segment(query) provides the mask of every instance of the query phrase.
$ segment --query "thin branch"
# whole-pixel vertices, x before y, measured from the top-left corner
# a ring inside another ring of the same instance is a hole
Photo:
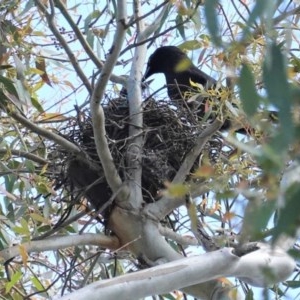
[[[293,16],[291,15],[296,15],[300,13],[300,6],[297,6],[297,7],[289,11],[285,12],[274,18],[273,19],[273,24],[275,25],[279,23],[288,17]],[[253,31],[252,35],[254,39],[256,39],[262,35],[262,32],[264,32],[264,26],[262,25],[258,27]],[[250,45],[252,41],[252,38],[250,42],[250,40],[240,41],[238,41],[246,47]]]
[[[24,247],[27,253],[36,252],[48,251],[83,245],[93,245],[114,250],[119,249],[120,245],[118,238],[115,236],[107,236],[103,234],[96,234],[89,233],[80,235],[60,236],[55,236],[41,240],[36,241],[32,241],[15,246],[9,247],[5,249],[0,251],[0,257],[6,261],[16,256],[20,255],[20,246]]]
[[[199,291],[193,290],[194,285],[201,283],[206,283],[211,280],[223,277],[239,277],[255,286],[264,287],[284,280],[293,273],[296,265],[294,260],[279,248],[275,249],[263,244],[259,244],[256,248],[250,252],[242,255],[241,257],[235,255],[233,248],[227,248],[187,258],[180,259],[144,270],[128,274],[114,278],[95,282],[85,287],[60,298],[60,300],[74,299],[81,300],[87,299],[92,300],[99,299],[99,290],[103,299],[118,299],[121,293],[123,299],[137,299],[142,298],[156,294],[164,294],[174,290],[180,289],[185,291],[198,298],[205,299],[230,299],[230,293],[232,294],[232,284],[222,281],[217,290],[205,290]],[[272,276],[266,277],[266,268]],[[219,292],[218,296],[213,293]]]
[[[155,35],[151,37],[140,41],[133,44],[131,44],[124,49],[120,54],[121,55],[122,55],[129,50],[138,46],[140,46],[148,42],[150,42],[161,36],[162,36],[176,28],[180,25],[182,25],[188,22],[190,20],[188,19],[187,19],[182,22],[176,25],[170,27],[162,32]],[[159,22],[155,22],[154,25],[157,24],[157,25],[161,24]]]
[[[100,71],[101,71],[104,65],[104,62],[98,59],[98,58],[87,42],[82,33],[68,12],[64,4],[59,0],[54,0],[56,7],[58,7],[65,18],[76,35],[83,48],[88,56],[93,62]],[[126,84],[126,81],[123,76],[119,76],[112,74],[111,73],[110,79],[112,82],[117,83],[124,85]]]
[[[96,66],[101,71],[104,65],[103,61],[99,60],[98,58],[87,42],[82,33],[78,27],[74,22],[72,18],[69,14],[64,4],[59,0],[54,0],[56,7],[58,7],[65,18],[76,35],[76,36],[81,44],[86,53]],[[110,80],[116,83],[119,83],[124,85],[126,83],[123,77],[121,76],[113,75],[113,73],[110,77]]]
[[[234,41],[235,39],[230,23],[224,10],[223,5],[219,4],[219,6],[221,10],[224,17],[225,21],[227,25],[228,30],[229,29],[232,40]]]
[[[20,114],[16,112],[10,112],[10,116],[12,117],[23,125],[27,128],[36,133],[55,142],[63,147],[70,152],[79,153],[81,152],[81,149],[75,145],[64,138],[46,129],[40,127],[35,124],[28,119],[24,117]]]
[[[217,132],[222,125],[223,123],[219,120],[217,119],[210,125],[200,134],[196,144],[186,156],[182,164],[172,182],[173,184],[182,183],[184,182],[186,177],[189,173],[195,161],[199,155],[203,148],[206,143],[213,134]]]
[[[104,64],[103,68],[92,95],[90,104],[92,117],[96,148],[99,157],[102,164],[106,179],[113,192],[116,193],[122,184],[122,181],[114,164],[112,156],[107,143],[105,125],[105,117],[103,109],[99,104],[103,97],[106,86],[112,72],[112,70],[116,63],[125,37],[126,30],[125,21],[127,16],[126,11],[126,0],[118,1],[117,14],[117,29],[114,38],[113,44],[105,64]],[[123,199],[129,194],[126,190],[125,194],[120,193],[120,198]]]
[[[277,24],[285,19],[290,16],[294,15],[298,15],[300,12],[300,6],[298,6],[293,9],[289,11],[287,11],[278,16],[273,19],[274,24]]]
[[[135,17],[135,19],[129,22],[127,25],[128,28],[132,26],[133,24],[137,23],[142,20],[151,15],[156,11],[158,10],[170,2],[169,0],[165,0],[165,1],[157,6],[153,9],[147,13],[141,16],[139,16]]]
[[[192,245],[195,246],[199,245],[199,243],[197,239],[191,236],[183,236],[175,232],[169,228],[164,227],[160,225],[159,226],[159,231],[161,235],[165,236],[165,237],[177,242],[178,243],[183,246],[188,246]]]
[[[217,119],[210,125],[200,134],[196,144],[186,156],[171,184],[181,184],[185,181],[186,177],[189,173],[195,161],[201,152],[206,143],[213,134],[222,126],[222,122]],[[180,198],[172,199],[172,202],[168,197],[164,197],[157,202],[150,204],[145,207],[145,212],[154,218],[158,218],[160,220],[163,218],[174,209],[180,206],[185,203],[185,198]]]
[[[48,13],[47,9],[44,5],[40,0],[35,0],[35,2],[39,9],[42,11],[46,18],[50,29],[65,51],[68,56],[71,63],[74,69],[81,80],[90,94],[92,94],[92,88],[88,79],[85,75],[83,71],[80,67],[72,49],[70,48],[68,44],[60,33],[56,27],[54,23],[54,16],[55,16],[54,12],[53,1],[50,1],[51,11],[51,13]]]
[[[40,164],[46,164],[50,163],[49,161],[38,156],[34,154],[20,150],[16,150],[12,149],[9,150],[5,149],[0,149],[0,154],[5,154],[10,153],[17,156],[26,158],[31,160]]]
[[[247,20],[240,11],[240,10],[235,3],[235,0],[231,0],[231,2],[236,12],[239,16],[244,22],[246,25],[247,21]],[[243,4],[245,7],[248,13],[249,16],[250,14],[250,12],[248,7],[246,6],[248,5]]]
[[[86,53],[96,66],[100,69],[102,69],[103,65],[103,64],[97,57],[86,40],[78,27],[75,23],[70,15],[67,10],[64,4],[59,0],[54,0],[56,6],[60,11],[67,21],[70,26],[74,32],[77,38],[81,44]]]
[[[72,216],[61,222],[61,219],[65,217],[63,215],[58,222],[49,230],[43,234],[38,234],[40,235],[35,236],[31,239],[32,241],[43,240],[53,235],[57,232],[64,228],[83,217],[87,215],[87,212],[85,211],[81,211],[75,215]]]
[[[121,55],[127,51],[138,46],[142,45],[146,43],[154,40],[161,36],[162,36],[176,28],[180,25],[182,25],[188,22],[188,19],[187,19],[182,22],[176,25],[170,27],[162,32],[155,35],[147,39],[143,40],[140,42],[135,43],[130,45],[121,52]]]
[[[197,9],[200,4],[200,2],[197,3],[194,9],[193,13],[189,14],[191,15],[181,22],[173,26],[169,27],[165,30],[149,38],[148,37],[154,32],[158,29],[165,14],[172,4],[170,1],[169,4],[164,6],[161,12],[151,25],[148,26],[142,34],[145,37],[138,42],[131,44],[123,50],[120,54],[121,55],[122,55],[129,50],[136,47],[144,44],[148,42],[151,42],[157,38],[157,37],[162,36],[169,32],[190,21],[193,16],[197,11]]]
[[[0,173],[0,177],[8,175],[13,174],[17,176],[19,176],[21,174],[32,174],[32,170],[26,169],[18,169],[20,168],[16,169],[10,170],[9,169],[6,171],[1,171]],[[43,174],[45,175],[53,175],[53,173],[47,172],[45,173]],[[4,167],[4,165],[1,166]]]

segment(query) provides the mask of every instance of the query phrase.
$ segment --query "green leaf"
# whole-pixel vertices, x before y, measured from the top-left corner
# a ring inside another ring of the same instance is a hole
[[[285,283],[286,283],[288,287],[293,288],[300,288],[300,281],[298,280],[294,280],[296,281],[285,281]]]
[[[9,175],[4,176],[5,182],[5,187],[6,191],[10,192],[8,193],[13,193],[14,191],[15,184],[17,180],[17,177],[13,174]]]
[[[202,26],[201,14],[200,7],[198,7],[196,13],[193,14],[191,19],[194,23],[195,25],[195,29],[199,32]]]
[[[66,231],[70,233],[75,233],[79,231],[75,230],[73,225],[70,225],[65,227]]]
[[[275,104],[278,108],[282,108],[285,112],[290,110],[286,107],[289,102],[291,97],[291,93],[287,78],[286,66],[284,62],[284,57],[279,46],[274,43],[273,42],[267,54],[268,55],[264,62],[263,69],[263,76],[267,91],[270,98],[271,103]]]
[[[51,230],[51,226],[49,225],[43,225],[39,227],[38,226],[37,232],[38,230],[38,233],[42,234],[46,232]]]
[[[190,41],[186,41],[179,45],[177,46],[182,50],[193,50],[201,48],[201,43],[200,43],[196,40],[192,40]]]
[[[268,5],[267,1],[256,1],[256,3],[252,11],[251,12],[247,22],[247,26],[250,27],[251,27],[260,16],[262,16],[266,9]]]
[[[25,79],[25,75],[26,67],[17,55],[13,54],[13,58],[16,68],[17,76],[18,80],[22,81],[22,83]]]
[[[30,231],[29,226],[27,222],[24,218],[21,218],[20,221],[20,225],[22,226],[16,226],[13,228],[14,232],[18,233],[22,235],[28,236],[30,235]]]
[[[11,277],[11,281],[10,281],[5,285],[6,293],[9,293],[12,288],[13,287],[14,287],[21,278],[22,276],[22,272],[18,271],[14,273]]]
[[[181,15],[179,13],[176,17],[175,22],[177,26],[176,27],[176,28],[180,34],[183,39],[185,40],[186,39],[185,34],[184,26],[183,23],[183,19]]]
[[[244,26],[244,28],[241,41],[242,40],[246,40],[250,34],[250,28],[254,25],[256,20],[263,15],[267,7],[267,2],[269,1],[256,1],[256,4],[251,12],[247,22],[246,21],[246,26]]]
[[[291,112],[291,105],[292,95],[290,86],[287,79],[286,67],[283,54],[282,54],[279,46],[273,43],[268,51],[267,56],[264,62],[263,69],[263,77],[266,89],[270,103],[274,105],[279,109],[278,114],[281,125],[276,139],[281,141],[280,143],[281,147],[287,147],[289,143],[292,139],[294,134],[292,117]],[[277,145],[275,142],[275,146]]]
[[[35,171],[35,164],[30,160],[26,160],[25,163],[25,165],[27,169],[30,173],[34,173]]]
[[[242,232],[244,236],[246,236],[252,240],[258,240],[262,238],[262,233],[266,228],[271,217],[274,212],[275,205],[275,201],[266,201],[262,203],[259,201],[252,199],[250,199],[247,206],[245,214],[243,228]],[[255,220],[255,222],[252,221]]]
[[[38,278],[37,277],[33,277],[32,276],[31,281],[36,289],[38,290],[36,291],[43,291],[45,289]]]
[[[273,147],[268,144],[267,144],[262,147],[262,151],[256,155],[256,157],[260,166],[269,173],[277,174],[282,170],[284,162],[281,158],[281,153],[278,152],[274,146]],[[280,139],[277,143],[281,143]]]
[[[7,92],[8,91],[11,94],[15,95],[13,96],[18,96],[17,91],[14,85],[13,81],[1,75],[0,76],[0,87],[1,89],[1,84],[2,82],[3,86]]]
[[[93,49],[94,37],[94,35],[90,29],[90,24],[94,18],[95,20],[101,16],[101,12],[98,10],[94,10],[93,12],[89,14],[85,20],[84,25],[84,29],[87,36],[87,41],[91,48]]]
[[[300,187],[299,182],[295,182],[289,187],[285,193],[285,205],[279,212],[279,216],[277,225],[274,231],[273,242],[283,233],[284,233],[290,236],[294,237],[299,226],[300,220],[299,212],[300,210]]]
[[[238,83],[240,88],[240,95],[244,111],[249,117],[253,116],[256,112],[259,104],[260,96],[258,95],[256,90],[254,77],[252,73],[249,65],[245,64],[243,64],[240,76]]]
[[[216,45],[220,47],[222,45],[222,41],[220,33],[219,25],[217,16],[216,9],[219,4],[219,0],[211,0],[209,1],[205,1],[205,5],[204,5],[207,27],[211,35],[212,39],[212,40],[215,44]]]
[[[245,300],[254,300],[254,295],[252,289],[248,290],[248,291],[246,295]]]
[[[295,72],[299,73],[300,71],[300,58],[293,56],[292,57],[289,61],[290,64],[292,64],[294,72]]]
[[[162,28],[162,27],[165,23],[168,17],[169,17],[171,6],[168,6],[167,9],[165,9],[164,13],[161,19],[159,26],[155,32],[154,31],[153,36],[155,36],[159,34]]]
[[[33,6],[34,8],[34,1],[32,0],[28,0],[30,1],[26,1],[26,4],[23,10],[19,15],[20,16],[26,14]]]
[[[1,229],[0,232],[0,250],[4,250],[2,249],[7,248],[10,242],[10,240],[9,236],[5,230]]]
[[[43,113],[44,111],[43,107],[42,106],[39,102],[35,97],[32,97],[31,99],[32,105],[36,108],[38,112]]]
[[[165,192],[168,197],[173,198],[178,198],[183,197],[187,194],[189,190],[187,185],[183,184],[170,184],[167,186],[167,190]]]
[[[30,213],[30,217],[35,221],[36,221],[40,223],[47,223],[47,219],[44,218],[41,214],[37,213]]]

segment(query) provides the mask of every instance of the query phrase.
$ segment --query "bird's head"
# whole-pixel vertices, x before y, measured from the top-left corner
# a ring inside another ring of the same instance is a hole
[[[192,64],[191,60],[187,56],[183,51],[178,48],[174,46],[164,46],[155,50],[155,51],[150,57],[148,61],[147,68],[144,76],[144,80],[156,73],[176,73],[181,72],[189,68]]]

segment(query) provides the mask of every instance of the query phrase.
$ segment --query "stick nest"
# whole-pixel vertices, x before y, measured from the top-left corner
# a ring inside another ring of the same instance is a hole
[[[195,144],[197,138],[204,128],[196,113],[192,112],[188,107],[182,105],[174,105],[174,102],[149,99],[143,103],[143,129],[144,145],[142,153],[142,186],[144,201],[149,202],[157,200],[159,190],[164,187],[164,182],[172,180],[187,154]],[[103,170],[96,150],[90,113],[86,111],[78,111],[77,121],[71,120],[64,132],[64,137],[78,145],[82,150],[83,155],[74,157],[59,151],[64,167],[57,181],[62,185],[78,193],[83,192],[94,207],[98,209],[109,200],[112,194],[106,182]],[[121,98],[109,101],[103,107],[105,115],[105,125],[108,143],[115,164],[122,179],[125,179],[128,168],[126,164],[126,156],[131,140],[128,136],[130,121],[128,103],[126,99]],[[212,158],[218,154],[222,146],[220,140],[214,139],[208,144],[209,152]]]

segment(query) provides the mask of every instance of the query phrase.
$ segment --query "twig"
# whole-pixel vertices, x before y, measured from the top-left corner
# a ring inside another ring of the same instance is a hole
[[[20,114],[16,112],[10,112],[10,114],[13,118],[19,122],[27,128],[38,134],[55,142],[63,147],[70,152],[79,153],[81,152],[81,149],[72,143],[60,136],[48,130],[42,128],[38,126],[28,119],[24,117]]]
[[[85,75],[83,71],[80,67],[76,58],[73,51],[60,33],[56,27],[54,23],[54,19],[55,13],[54,8],[54,4],[52,0],[48,2],[50,2],[50,13],[48,13],[47,9],[44,5],[40,0],[35,0],[36,5],[38,6],[41,11],[42,11],[46,18],[50,29],[61,45],[64,49],[69,58],[72,65],[77,74],[85,86],[89,93],[90,94],[92,94],[92,88],[88,79]]]
[[[182,236],[182,235],[175,232],[169,228],[164,227],[161,225],[159,225],[159,233],[167,238],[171,239],[176,242],[183,246],[188,246],[192,245],[195,246],[199,245],[198,240],[191,236]]]
[[[18,150],[10,149],[9,151],[6,149],[0,149],[0,154],[3,154],[10,153],[17,156],[26,158],[36,162],[40,164],[46,164],[50,163],[49,161],[38,156],[34,154],[20,150]]]
[[[192,167],[195,161],[199,155],[209,138],[222,126],[222,122],[217,119],[210,125],[200,134],[196,144],[190,151],[186,156],[171,184],[180,184],[184,182]],[[149,204],[145,209],[145,213],[151,216],[152,218],[161,220],[166,215],[171,211],[176,208],[183,204],[185,200],[184,197],[174,199],[173,198],[171,202],[169,198],[165,196],[155,203]]]
[[[222,126],[222,122],[220,120],[216,119],[213,123],[206,128],[199,136],[198,140],[196,144],[186,156],[180,168],[177,173],[172,182],[173,184],[182,183],[184,182],[186,177],[189,173],[191,169],[192,166],[202,150],[204,146],[210,137]]]
[[[60,236],[53,236],[53,237],[41,240],[36,240],[21,244],[26,250],[27,253],[34,252],[48,251],[60,249],[74,246],[85,245],[95,245],[100,246],[106,248],[115,249],[119,249],[120,245],[117,237],[109,237],[103,234],[96,234],[89,233],[80,235]],[[16,256],[20,255],[20,245],[12,246],[0,251],[0,256],[6,261]]]

